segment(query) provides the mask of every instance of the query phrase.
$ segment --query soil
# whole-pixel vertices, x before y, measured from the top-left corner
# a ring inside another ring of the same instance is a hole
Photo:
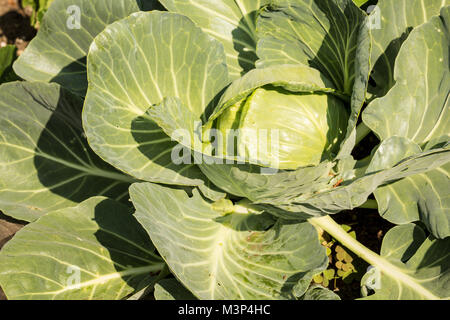
[[[30,17],[31,12],[22,8],[19,0],[0,0],[0,46],[3,47],[9,44],[15,44],[19,50],[17,52],[19,56],[26,47],[31,39],[36,35],[36,31],[30,24]]]
[[[0,249],[13,237],[15,233],[21,229],[25,224],[25,222],[18,221],[4,215],[0,212]],[[0,287],[0,300],[6,300],[6,298],[3,292]]]
[[[394,225],[381,217],[377,210],[356,208],[358,209],[350,211],[344,211],[332,216],[332,217],[337,223],[347,225],[351,227],[351,231],[355,231],[356,235],[356,239],[369,249],[376,253],[380,253],[382,241],[384,236]],[[340,279],[336,284],[337,290],[329,285],[330,289],[335,291],[343,300],[353,300],[361,297],[360,290],[360,278],[362,277],[369,266],[364,260],[354,257],[355,261],[353,264],[358,266],[358,274],[351,283],[345,283]]]
[[[29,13],[21,7],[20,0],[0,0],[0,46],[4,46],[7,44],[15,44],[18,48],[17,54],[20,55],[34,36],[36,35],[36,30],[30,26]],[[376,210],[357,209],[352,211],[345,211],[333,216],[338,223],[349,225],[355,233],[358,240],[373,251],[378,253],[380,251],[382,239],[385,234],[393,225],[381,218]],[[26,224],[20,221],[15,220],[4,215],[0,211],[0,249],[9,240],[13,237],[16,232]],[[336,285],[335,291],[343,300],[360,298],[360,283],[356,280],[349,284],[339,281]],[[372,145],[378,144],[376,138],[372,136],[368,136],[362,145],[367,146],[367,142]],[[356,150],[361,159],[362,155],[366,156],[363,150]],[[0,287],[0,300],[6,299]]]

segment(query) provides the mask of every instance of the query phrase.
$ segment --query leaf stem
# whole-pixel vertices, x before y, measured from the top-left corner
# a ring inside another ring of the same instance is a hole
[[[370,209],[378,210],[378,205],[376,200],[374,199],[368,199],[365,203],[360,206],[359,207],[359,208]]]
[[[314,218],[307,220],[313,225],[322,229],[359,257],[377,268],[381,273],[410,288],[421,295],[429,299],[435,300],[439,298],[421,285],[421,283],[408,275],[406,270],[403,270],[399,267],[393,264],[381,256],[375,253],[353,238],[338,224],[329,216],[325,216],[318,218]]]
[[[357,127],[356,130],[357,130],[356,135],[356,141],[355,145],[359,144],[364,138],[372,132],[371,129],[366,126],[362,121]]]

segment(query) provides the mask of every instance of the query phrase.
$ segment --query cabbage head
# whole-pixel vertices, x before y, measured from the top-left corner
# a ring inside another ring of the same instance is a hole
[[[255,90],[247,97],[226,109],[216,120],[214,127],[219,130],[223,139],[223,151],[229,155],[232,152],[239,157],[253,160],[252,162],[264,165],[273,168],[288,170],[311,165],[317,165],[322,161],[334,157],[345,135],[349,115],[343,103],[336,97],[322,93],[296,93],[280,88],[269,85]]]

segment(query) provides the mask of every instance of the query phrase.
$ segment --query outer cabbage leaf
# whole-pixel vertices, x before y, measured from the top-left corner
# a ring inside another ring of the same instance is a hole
[[[355,70],[351,99],[351,112],[348,123],[348,126],[345,139],[341,146],[341,148],[337,158],[344,162],[348,162],[350,157],[352,160],[351,153],[355,146],[357,137],[357,130],[356,130],[361,111],[366,100],[367,90],[369,84],[370,62],[370,54],[372,49],[371,44],[371,31],[369,27],[369,22],[368,17],[359,27],[355,60],[353,61]]]
[[[57,210],[26,226],[16,234],[14,238],[5,245],[0,253],[0,284],[9,299],[81,300],[92,299],[121,299],[132,293],[153,273],[159,272],[166,264],[154,253],[154,248],[148,236],[132,215],[131,209],[121,204],[103,197],[93,197],[75,207]]]
[[[113,198],[127,200],[129,184],[137,180],[118,172],[99,158],[89,147],[81,127],[81,114],[82,100],[56,84],[13,82],[0,87],[0,151],[0,209],[6,214],[20,220],[32,221],[50,211],[74,205],[95,195],[104,195]]]
[[[171,184],[190,185],[202,185],[206,179],[194,164],[177,164],[172,157],[173,149],[177,144],[159,128],[146,111],[153,105],[159,103],[167,96],[175,96],[182,100],[185,107],[199,119],[204,117],[205,110],[215,97],[228,83],[228,77],[223,46],[205,33],[186,17],[172,13],[154,11],[150,13],[136,13],[125,19],[110,25],[93,41],[88,58],[88,74],[90,86],[86,98],[83,114],[83,123],[91,147],[104,159],[116,167],[142,180]]]
[[[433,234],[438,238],[447,238],[450,234],[450,196],[448,190],[450,190],[450,165],[448,164],[425,173],[419,174],[405,178],[400,181],[380,187],[374,192],[378,205],[378,209],[382,217],[393,223],[401,224],[418,221],[422,221]]]
[[[442,9],[441,16],[434,17],[430,21],[413,30],[399,51],[394,75],[396,83],[386,96],[372,101],[363,114],[364,123],[376,133],[382,140],[395,135],[408,138],[417,143],[421,144],[450,133],[450,115],[449,111],[450,79],[449,51],[450,41],[450,6]]]
[[[86,58],[89,47],[97,34],[104,30],[106,26],[135,12],[142,10],[150,10],[161,8],[157,1],[153,0],[105,0],[101,1],[83,0],[54,0],[44,17],[37,36],[33,39],[14,65],[15,72],[24,79],[30,81],[56,82],[75,93],[84,97],[88,85],[86,74]]]
[[[7,82],[18,80],[19,80],[12,69],[12,65],[16,58],[16,53],[17,49],[15,45],[7,45],[4,47],[0,48],[0,84]]]
[[[290,299],[297,295],[304,295],[314,274],[326,268],[328,261],[324,247],[320,245],[315,228],[307,222],[296,224],[286,224],[281,221],[275,221],[272,215],[254,210],[251,206],[243,203],[235,205],[228,199],[213,203],[205,201],[195,189],[191,198],[185,191],[176,190],[150,183],[133,184],[129,190],[136,209],[136,217],[146,230],[158,250],[178,279],[199,299]]]
[[[368,198],[379,186],[398,180],[421,173],[428,172],[449,162],[450,149],[449,144],[420,152],[405,158],[409,151],[406,151],[402,148],[410,149],[407,139],[399,137],[391,137],[381,143],[374,155],[368,170],[363,176],[352,179],[348,181],[342,181],[339,185],[319,191],[314,194],[304,194],[293,198],[289,196],[281,196],[277,199],[273,197],[270,202],[263,199],[257,202],[265,204],[263,207],[275,214],[287,219],[304,219],[305,215],[316,216],[322,216],[339,212],[343,210],[349,210],[362,205]],[[385,165],[379,170],[375,170],[379,162]],[[370,171],[373,167],[375,171]]]
[[[450,45],[450,7],[444,7],[441,12],[441,16],[434,17],[428,22],[414,29],[399,51],[395,68],[395,77],[396,83],[386,96],[373,101],[363,113],[363,121],[383,140],[394,135],[405,137],[412,140],[411,145],[419,144],[423,145],[428,142],[440,140],[448,143],[450,133],[449,96],[450,88],[449,53],[448,49]],[[397,182],[381,187],[375,191],[375,196],[379,205],[380,214],[393,223],[406,223],[421,220],[436,237],[443,238],[450,235],[450,199],[448,192],[450,187],[449,172],[449,166],[446,165],[429,172],[409,177]]]
[[[355,78],[355,59],[358,45],[358,41],[361,25],[364,24],[366,15],[350,0],[295,0],[291,1],[283,0],[274,0],[267,10],[262,11],[258,20],[258,34],[261,39],[258,43],[257,52],[259,59],[257,67],[264,67],[282,64],[305,64],[320,70],[326,77],[332,80],[337,89],[351,95]]]
[[[292,171],[283,171],[272,174],[262,172],[260,167],[243,165],[235,166],[218,164],[202,165],[202,171],[223,189],[233,194],[244,197],[256,202],[270,203],[273,201],[287,201],[301,194],[312,194],[321,190],[326,189],[334,184],[336,179],[332,176],[333,168],[335,163],[327,161],[323,161],[320,165],[307,167]]]
[[[391,229],[384,237],[381,252],[381,256],[392,264],[389,273],[378,272],[374,269],[363,277],[361,283],[363,287],[363,292],[367,292],[368,287],[374,290],[376,294],[370,295],[365,299],[399,300],[442,299],[450,299],[448,287],[450,279],[450,237],[439,241],[431,236],[426,238],[423,230],[418,226],[411,224],[401,226],[397,226]]]
[[[371,56],[372,72],[372,77],[377,85],[369,87],[369,91],[379,97],[383,96],[392,88],[395,83],[394,76],[394,66],[400,49],[412,30],[416,27],[426,22],[434,15],[438,15],[441,8],[450,4],[450,0],[379,0],[376,7],[371,14],[371,19],[373,43],[373,48]],[[419,67],[417,66],[410,66],[413,68]],[[423,65],[422,61],[419,65]]]
[[[270,0],[161,0],[160,2],[170,11],[185,15],[193,21],[207,33],[222,43],[224,47],[227,58],[227,63],[231,79],[237,79],[246,72],[254,68],[255,62],[257,60],[256,51],[257,36],[256,27],[256,21],[259,9],[270,2]]]
[[[312,285],[307,291],[304,296],[301,297],[301,300],[341,300],[339,296],[335,293],[327,288],[324,287],[320,285]]]
[[[373,192],[378,203],[378,209],[382,217],[393,223],[399,224],[403,224],[416,221],[422,221],[433,234],[439,238],[444,238],[450,235],[450,213],[449,196],[450,182],[449,178],[450,174],[450,162],[445,165],[430,171],[410,176],[399,181],[381,186]],[[398,140],[398,144],[393,148],[387,149],[382,158],[375,157],[367,170],[374,171],[384,169],[392,159],[410,156],[421,152],[421,148],[416,144],[406,139]]]

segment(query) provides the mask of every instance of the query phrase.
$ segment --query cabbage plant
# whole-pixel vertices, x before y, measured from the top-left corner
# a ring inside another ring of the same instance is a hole
[[[152,293],[156,299],[340,299],[332,290],[312,285],[312,278],[328,268],[329,258],[318,237],[323,231],[372,266],[360,281],[363,299],[448,299],[450,250],[449,175],[449,73],[450,9],[448,0],[380,0],[370,7],[371,1],[327,0],[54,0],[43,18],[39,32],[14,65],[14,71],[24,80],[0,86],[0,208],[7,216],[30,222],[0,250],[0,284],[9,299],[138,299]],[[396,225],[383,238],[381,252],[374,252],[348,234],[331,216],[360,207],[375,207],[381,216]],[[365,138],[372,133],[380,140],[377,146],[370,145]],[[366,158],[357,158],[354,151],[363,145]]]

